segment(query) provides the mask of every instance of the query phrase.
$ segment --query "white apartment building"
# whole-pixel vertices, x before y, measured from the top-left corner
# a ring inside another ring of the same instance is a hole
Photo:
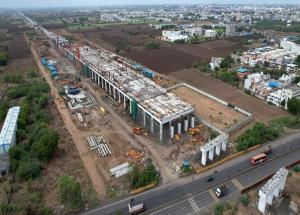
[[[296,56],[300,55],[300,45],[297,44],[293,42],[287,40],[287,38],[285,38],[281,40],[280,45],[285,51],[291,51],[295,53],[295,55],[298,55]]]
[[[292,86],[287,88],[281,89],[280,89],[269,94],[269,95],[267,98],[267,102],[269,102],[275,105],[276,106],[280,106],[283,101],[285,101],[285,102],[284,106],[286,110],[287,108],[287,101],[292,98],[295,98],[300,99],[300,87],[298,86]]]
[[[205,29],[205,37],[215,37],[216,35],[216,31],[211,29],[207,29],[206,31]]]
[[[181,40],[188,41],[189,37],[186,35],[182,35],[182,32],[180,31],[162,31],[162,40],[168,41],[169,42],[173,42],[179,40]]]
[[[185,29],[185,32],[190,36],[198,36],[203,35],[203,29],[200,27],[195,27],[193,28],[189,28]]]

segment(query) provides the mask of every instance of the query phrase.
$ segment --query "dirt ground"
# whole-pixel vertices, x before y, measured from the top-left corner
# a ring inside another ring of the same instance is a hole
[[[215,126],[221,130],[225,130],[231,126],[235,124],[245,117],[243,114],[225,106],[220,103],[213,100],[184,86],[182,86],[173,90],[174,93],[183,98],[194,106],[196,110],[196,114],[208,122],[211,122],[213,126]]]
[[[146,41],[150,39],[161,34],[159,30],[151,29],[147,28],[147,24],[138,24],[134,25],[124,24],[118,24],[114,25],[106,25],[99,28],[82,30],[73,30],[69,32],[74,35],[83,39],[86,39],[97,44],[100,44],[106,48],[110,49],[111,51],[115,51],[116,47],[121,43],[125,44],[131,48],[135,49],[140,46],[143,46]]]
[[[169,46],[162,47],[158,49],[137,51],[130,51],[124,55],[130,59],[132,59],[144,65],[157,72],[166,74],[182,69],[186,69],[192,67],[194,62],[210,61],[211,57],[226,56],[237,50],[241,50],[244,48],[236,42],[225,40],[216,40],[218,41],[207,42],[199,44],[181,44]]]
[[[286,112],[279,108],[270,105],[261,100],[246,94],[238,90],[234,87],[214,78],[202,73],[194,69],[188,70],[181,70],[170,74],[168,77],[174,79],[179,82],[184,82],[189,84],[215,96],[228,102],[233,105],[240,107],[253,114],[256,120],[267,122],[272,119],[280,117],[290,115]]]
[[[8,48],[9,62],[8,60],[7,70],[17,70],[21,68],[25,70],[30,68],[34,66],[34,61],[31,54],[30,50],[27,45],[24,37],[23,34],[13,32],[9,32],[9,39],[7,44]]]

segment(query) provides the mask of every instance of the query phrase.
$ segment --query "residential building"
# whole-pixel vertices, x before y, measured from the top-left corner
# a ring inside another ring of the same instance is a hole
[[[183,35],[181,31],[162,31],[162,39],[169,42],[174,42],[180,40],[188,41],[189,37],[187,35]]]
[[[205,29],[205,37],[216,37],[216,31],[211,29],[207,29],[206,31]]]

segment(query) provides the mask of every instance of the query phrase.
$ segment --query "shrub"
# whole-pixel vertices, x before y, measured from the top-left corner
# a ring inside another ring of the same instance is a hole
[[[246,207],[249,205],[250,201],[250,199],[248,195],[243,195],[240,199],[241,203]]]
[[[40,175],[41,171],[41,166],[37,160],[36,159],[26,158],[24,159],[22,159],[19,161],[19,165],[16,172],[16,175],[18,179],[28,181],[26,180],[33,179],[34,179]]]
[[[2,51],[1,53],[0,51],[0,66],[4,66],[7,65],[8,60],[8,56],[7,53]]]
[[[241,151],[246,150],[246,149],[255,145],[264,143],[264,142],[276,139],[280,134],[279,128],[275,127],[276,126],[266,127],[264,123],[256,123],[253,127],[252,129],[249,129],[244,132],[237,140],[238,144],[236,145],[236,149],[237,151]]]
[[[147,42],[146,42],[144,46],[145,46],[145,49],[159,49],[160,47],[160,43],[153,41],[149,41]]]
[[[293,171],[297,173],[300,172],[300,167],[298,166],[294,166],[293,169]]]
[[[8,110],[9,108],[9,106],[7,102],[2,102],[1,100],[0,107],[0,121],[4,121],[5,118]]]
[[[23,81],[23,77],[20,75],[12,74],[8,74],[4,76],[4,81],[7,83],[21,83]]]
[[[224,211],[224,205],[223,204],[219,204],[215,206],[214,213],[216,215],[222,215]]]
[[[151,161],[148,161],[145,168],[142,170],[140,170],[138,166],[134,165],[133,167],[133,171],[130,173],[129,178],[132,188],[137,188],[145,186],[151,183],[157,183],[159,179],[159,175],[155,167],[152,163]]]
[[[45,162],[49,161],[52,157],[57,147],[59,138],[58,134],[54,131],[50,130],[45,130],[44,132],[39,138],[36,142],[34,142],[32,146],[33,150],[36,154],[37,158],[41,161]]]
[[[62,175],[58,180],[58,192],[60,201],[62,204],[66,204],[68,207],[73,208],[77,208],[81,206],[83,202],[82,197],[82,193],[80,184],[71,176],[66,175]]]

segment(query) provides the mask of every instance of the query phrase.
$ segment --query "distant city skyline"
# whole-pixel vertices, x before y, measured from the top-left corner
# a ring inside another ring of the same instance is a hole
[[[185,1],[179,0],[142,0],[138,1],[134,0],[113,0],[109,1],[97,0],[50,0],[46,1],[36,0],[0,0],[1,4],[0,3],[0,8],[16,8],[51,7],[65,7],[88,6],[102,6],[115,5],[113,6],[120,5],[144,5],[167,4],[213,4],[211,3],[220,4],[300,4],[300,0],[267,0],[263,1],[251,0],[217,0],[183,0]]]

